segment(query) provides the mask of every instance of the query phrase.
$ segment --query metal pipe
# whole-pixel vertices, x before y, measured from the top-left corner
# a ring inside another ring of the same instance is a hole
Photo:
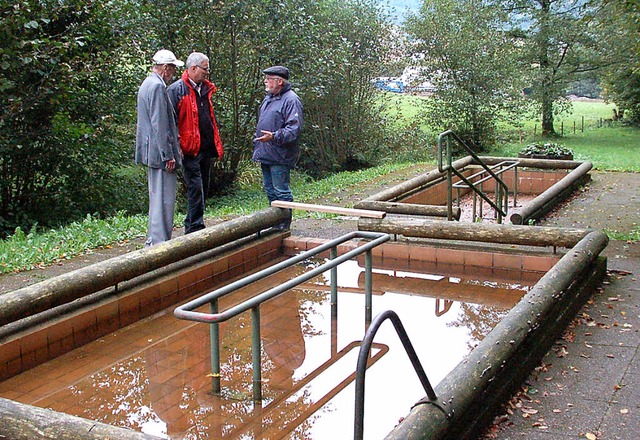
[[[526,167],[544,169],[574,169],[581,165],[584,161],[560,160],[539,159],[523,158],[519,158],[515,159],[520,162],[519,167]],[[514,158],[504,157],[481,156],[479,157],[485,164],[492,165],[507,160],[513,161]]]
[[[220,364],[219,323],[210,323],[210,337],[211,345],[210,349],[211,353],[211,363],[212,393],[215,395],[221,395],[221,371]],[[218,299],[213,299],[210,303],[210,312],[213,314],[218,313]]]
[[[373,267],[372,251],[368,250],[365,254],[365,323],[367,324],[371,322],[372,318],[372,265]]]
[[[338,239],[333,240],[270,267],[209,293],[178,307],[174,311],[174,315],[180,319],[184,319],[207,323],[212,322],[221,322],[231,318],[253,307],[322,273],[389,240],[390,236],[385,234],[356,231],[345,235]],[[207,303],[214,298],[219,298],[278,271],[318,254],[349,240],[357,237],[369,238],[373,240],[364,244],[293,279],[288,281],[227,310],[216,314],[211,314],[192,311]]]
[[[371,324],[366,333],[360,348],[356,370],[356,390],[354,418],[354,438],[358,440],[363,439],[364,425],[365,378],[367,365],[370,358],[370,352],[373,340],[383,322],[390,319],[418,377],[430,401],[439,406],[436,394],[430,383],[422,365],[404,327],[397,314],[393,310],[388,310],[377,315]]]
[[[337,312],[337,285],[338,287],[337,278],[337,265],[331,268],[330,276],[331,290],[331,299],[330,297],[331,304],[336,306],[336,314]],[[330,250],[330,260],[336,259],[338,255],[337,252],[337,247],[333,246]]]
[[[251,309],[252,311],[251,317],[252,327],[252,353],[253,375],[253,400],[258,401],[262,400],[261,359],[261,343],[260,320],[260,306],[258,305]]]
[[[252,327],[253,399],[258,402],[262,399],[260,313],[259,307],[265,301],[297,286],[308,280],[313,278],[330,269],[331,273],[332,298],[335,290],[335,301],[332,301],[332,316],[337,313],[337,271],[333,270],[337,265],[365,252],[366,268],[368,283],[367,307],[365,307],[365,317],[370,323],[372,294],[371,282],[372,276],[372,254],[371,249],[389,240],[390,236],[386,234],[371,233],[358,231],[350,233],[263,270],[216,290],[179,307],[174,310],[174,315],[180,319],[184,319],[216,325],[233,317],[251,308]],[[210,314],[192,311],[209,301],[210,305],[219,298],[235,291],[240,288],[262,279],[276,272],[327,250],[329,249],[331,258],[328,262],[278,286],[245,301],[220,313],[216,307],[210,306]],[[345,253],[341,256],[337,256],[337,245],[356,237],[366,237],[374,240]],[[219,357],[219,340],[214,340],[212,332],[211,344],[212,348],[212,369],[220,372]],[[217,352],[217,365],[214,366],[213,354]]]

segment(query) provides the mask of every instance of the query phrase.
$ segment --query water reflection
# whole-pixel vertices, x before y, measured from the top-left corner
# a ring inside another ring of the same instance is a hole
[[[37,368],[37,375],[50,375],[52,385],[38,395],[38,390],[27,390],[32,403],[103,422],[126,427],[172,439],[262,438],[322,439],[341,436],[350,437],[353,430],[354,378],[358,349],[366,327],[364,315],[364,269],[354,261],[340,265],[338,306],[330,304],[328,273],[263,304],[261,314],[263,402],[252,402],[251,316],[248,312],[220,325],[222,396],[211,395],[209,330],[207,325],[177,320],[169,310]],[[402,322],[434,387],[493,327],[534,282],[521,273],[504,274],[492,279],[458,270],[448,271],[432,267],[419,268],[414,262],[375,261],[373,277],[373,316],[388,309],[395,310]],[[391,325],[383,324],[376,338],[375,363],[367,372],[365,433],[368,438],[382,438],[424,393]],[[314,260],[278,274],[241,292],[220,305],[222,309],[285,281],[323,262]],[[66,382],[62,378],[71,376],[81,355],[85,373]]]

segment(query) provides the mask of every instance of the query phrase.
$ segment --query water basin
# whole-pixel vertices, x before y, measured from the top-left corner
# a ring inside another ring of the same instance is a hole
[[[175,319],[172,307],[0,383],[2,397],[172,439],[239,438],[287,438],[324,439],[341,435],[348,439],[353,431],[354,375],[360,342],[366,330],[363,268],[354,260],[338,267],[338,306],[331,310],[328,273],[261,305],[263,402],[252,401],[251,318],[248,312],[221,325],[222,359],[221,396],[211,395],[209,325]],[[509,270],[496,272],[424,263],[408,265],[406,260],[378,259],[373,270],[373,315],[391,309],[399,315],[433,386],[443,379],[543,275],[539,272]],[[377,336],[366,380],[365,439],[383,438],[425,393],[391,325],[384,324]],[[323,260],[310,260],[251,285],[220,302],[225,308],[320,264]]]

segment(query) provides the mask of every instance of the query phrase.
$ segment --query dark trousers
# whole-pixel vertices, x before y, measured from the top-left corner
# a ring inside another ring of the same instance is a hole
[[[184,223],[186,234],[205,228],[203,218],[205,206],[205,198],[209,188],[210,174],[212,159],[210,154],[199,152],[197,156],[191,156],[185,155],[183,159],[184,176],[187,192],[187,212]]]

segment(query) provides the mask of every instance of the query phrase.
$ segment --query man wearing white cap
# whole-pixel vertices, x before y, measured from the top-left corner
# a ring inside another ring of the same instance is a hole
[[[169,101],[166,90],[167,84],[175,74],[176,68],[184,65],[171,51],[162,49],[154,55],[152,71],[142,84],[138,92],[137,109],[138,113],[136,142],[135,163],[147,166],[149,198],[148,236],[144,246],[151,246],[169,240],[172,235],[177,182],[176,171],[183,164],[178,139],[178,133],[172,107]]]

